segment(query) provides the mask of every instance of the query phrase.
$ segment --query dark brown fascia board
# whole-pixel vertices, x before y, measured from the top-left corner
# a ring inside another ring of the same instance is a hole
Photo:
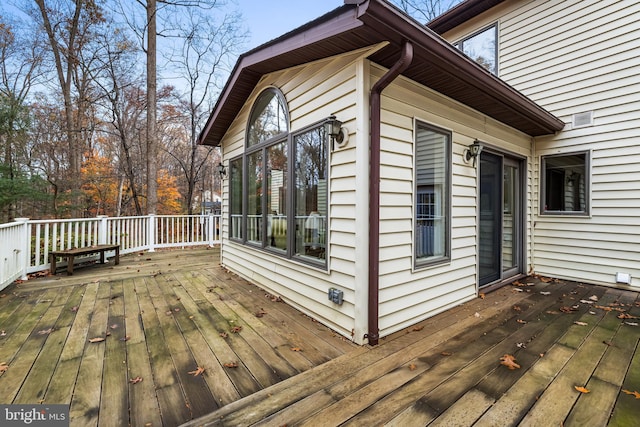
[[[501,104],[517,113],[531,123],[544,126],[546,134],[552,134],[562,129],[565,125],[562,121],[486,70],[443,39],[421,25],[416,21],[407,19],[393,6],[385,2],[372,1],[365,13],[361,13],[359,17],[364,23],[383,32],[383,28],[387,28],[401,37],[411,40],[420,51],[427,52],[423,57],[434,56],[448,65],[442,72],[455,71],[456,76],[461,78],[468,84],[492,97],[494,101]]]
[[[375,31],[377,38],[363,41],[362,47],[384,40],[393,41],[399,52],[403,38],[413,41],[424,58],[436,58],[447,66],[441,72],[454,73],[475,89],[490,95],[496,102],[515,112],[518,116],[535,125],[536,131],[532,136],[551,134],[562,129],[564,123],[518,92],[479,66],[440,37],[390,4],[380,0],[369,0],[358,2],[354,0],[345,0],[345,5],[293,31],[240,56],[198,140],[200,144],[217,146],[253,88],[263,75],[276,70],[302,64],[320,57],[304,57],[305,48],[324,41],[329,38],[356,31],[365,25]],[[230,109],[228,103],[234,104]]]
[[[243,81],[242,86],[255,85],[264,74],[278,70],[270,67],[268,63],[274,59],[323,40],[331,36],[345,32],[364,25],[354,17],[354,7],[346,5],[338,8],[292,31],[240,55],[216,103],[208,120],[198,138],[198,144],[218,146],[224,133],[221,129],[217,129],[216,136],[211,139],[209,135],[214,129],[214,125],[221,115],[221,110],[228,101],[236,96],[249,96],[245,92],[237,89],[238,82]],[[288,66],[300,65],[301,61],[291,60]]]
[[[467,0],[458,4],[448,11],[432,20],[426,24],[428,28],[441,35],[476,16],[505,1],[506,0]]]

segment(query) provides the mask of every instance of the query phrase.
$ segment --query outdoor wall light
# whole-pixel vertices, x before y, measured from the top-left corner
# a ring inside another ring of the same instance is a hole
[[[465,148],[463,154],[465,162],[467,163],[473,159],[473,167],[475,167],[477,159],[482,151],[483,147],[480,142],[476,139],[472,144]]]
[[[225,177],[227,173],[225,166],[221,163],[219,163],[217,167],[217,170],[221,178]]]
[[[332,144],[332,150],[335,143],[339,147],[345,146],[348,140],[348,134],[345,128],[342,127],[342,122],[336,119],[336,115],[332,115],[327,118],[324,125],[326,134],[330,136]]]

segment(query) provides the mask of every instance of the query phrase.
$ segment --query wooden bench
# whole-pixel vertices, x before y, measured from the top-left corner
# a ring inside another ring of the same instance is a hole
[[[101,245],[97,245],[86,247],[69,249],[50,252],[51,274],[56,274],[56,261],[58,257],[62,258],[66,258],[68,262],[67,267],[67,275],[73,275],[74,259],[77,256],[87,255],[96,253],[100,253],[100,263],[104,264],[105,260],[105,251],[115,251],[115,265],[119,265],[119,245],[103,244]]]

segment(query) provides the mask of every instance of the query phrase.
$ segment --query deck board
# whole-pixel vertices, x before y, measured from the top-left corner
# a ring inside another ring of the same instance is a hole
[[[631,425],[637,417],[640,400],[621,391],[640,392],[639,319],[619,319],[620,309],[632,316],[640,316],[640,300],[637,292],[561,281],[543,281],[533,276],[522,280],[531,286],[507,286],[383,338],[377,347],[359,347],[264,290],[219,267],[217,250],[191,250],[124,255],[119,266],[87,266],[69,278],[62,274],[16,284],[4,290],[0,302],[0,361],[9,365],[0,378],[0,403],[60,403],[70,405],[71,425],[194,426],[371,425],[406,426],[444,425],[477,426],[560,425]],[[510,371],[498,363],[504,353],[514,354],[522,368]],[[573,385],[585,385],[591,393],[578,394]],[[191,374],[198,366],[205,369],[199,376]],[[93,337],[105,337],[103,342],[89,343]],[[237,368],[223,366],[236,361]],[[568,314],[560,310],[575,306]],[[243,327],[233,334],[234,325]]]

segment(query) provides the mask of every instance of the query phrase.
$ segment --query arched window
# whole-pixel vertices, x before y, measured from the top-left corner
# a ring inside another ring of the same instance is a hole
[[[247,147],[250,147],[288,132],[288,113],[286,107],[286,103],[281,92],[274,88],[268,88],[259,95],[255,103],[250,116],[247,128]]]
[[[256,99],[247,124],[245,149],[241,155],[230,160],[231,171],[229,188],[230,224],[230,238],[234,241],[264,250],[277,255],[325,268],[327,264],[326,248],[328,203],[328,137],[325,131],[324,120],[299,130],[289,132],[289,117],[285,98],[279,90],[272,87],[263,91]]]

